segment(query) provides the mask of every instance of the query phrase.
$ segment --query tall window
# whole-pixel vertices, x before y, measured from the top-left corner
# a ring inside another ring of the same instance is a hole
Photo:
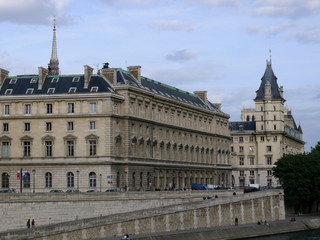
[[[9,130],[9,123],[3,123],[3,132],[8,132]]]
[[[2,174],[2,180],[1,187],[4,188],[9,188],[9,174],[5,172]]]
[[[264,139],[264,136],[261,136],[260,138],[260,142],[261,140],[263,143]]]
[[[132,175],[132,187],[135,187],[135,179],[136,181],[135,176],[135,172],[133,172]]]
[[[24,108],[25,106],[25,114],[31,114],[31,104],[25,104]]]
[[[30,130],[30,124],[31,123],[28,122],[24,123],[24,131],[25,131],[29,132]]]
[[[74,123],[72,122],[67,122],[67,130],[69,131],[73,131],[74,129]]]
[[[240,176],[244,177],[242,176],[244,176],[244,171],[240,171]]]
[[[72,140],[68,140],[67,143],[67,156],[74,156],[74,141]]]
[[[74,113],[75,112],[74,109],[74,103],[68,103],[68,113]]]
[[[51,157],[52,155],[52,141],[45,141],[45,156],[47,157]]]
[[[46,104],[46,113],[48,114],[52,114],[53,112],[53,108],[52,104]]]
[[[89,187],[96,187],[96,173],[94,172],[90,172],[89,175]]]
[[[90,156],[94,156],[96,155],[97,141],[95,140],[89,140],[89,154]]]
[[[254,137],[250,136],[249,138],[249,142],[253,142],[254,141]]]
[[[249,159],[250,165],[254,165],[254,157],[250,157]]]
[[[254,174],[255,176],[254,171],[250,171],[250,176],[254,176]]]
[[[23,144],[23,156],[26,157],[30,157],[31,155],[31,142],[29,141],[24,141]]]
[[[276,142],[277,142],[277,136],[273,136],[273,141]]]
[[[239,142],[243,142],[243,137],[239,137]]]
[[[144,186],[143,185],[143,172],[140,172],[140,187]]]
[[[94,102],[90,103],[90,113],[96,113],[96,104],[97,103]]]
[[[94,121],[90,121],[89,124],[89,130],[95,130],[96,128],[96,122]]]
[[[267,176],[272,176],[272,170],[267,170]]]
[[[10,105],[4,105],[4,115],[10,115]]]
[[[272,150],[272,146],[268,146],[270,145],[266,146],[266,150],[267,152],[271,152]]]
[[[243,146],[240,146],[239,148],[239,152],[242,153],[244,152],[244,150]]]
[[[23,187],[26,188],[30,188],[30,176],[29,172],[24,173],[22,174],[23,176],[22,175],[23,183]]]
[[[72,172],[68,172],[67,175],[67,187],[72,188],[74,187],[74,174]]]
[[[47,188],[51,188],[52,186],[52,174],[50,172],[46,172],[48,173],[45,173],[45,187]]]
[[[46,122],[46,131],[52,131],[52,123],[50,122]]]
[[[270,156],[268,156],[266,160],[267,161],[267,165],[272,165],[272,157]]]
[[[1,156],[4,157],[9,157],[9,142],[2,142]]]
[[[241,157],[239,159],[239,165],[244,165],[244,159],[245,158]]]

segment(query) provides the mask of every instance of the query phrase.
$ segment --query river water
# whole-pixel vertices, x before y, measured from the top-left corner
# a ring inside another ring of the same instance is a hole
[[[273,235],[271,236],[264,236],[263,237],[247,238],[242,240],[320,240],[320,230],[314,230],[312,231],[305,231],[290,233]]]

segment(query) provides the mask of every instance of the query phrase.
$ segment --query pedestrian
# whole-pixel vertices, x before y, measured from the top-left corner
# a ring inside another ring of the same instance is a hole
[[[235,221],[235,226],[238,226],[238,218],[236,216]]]
[[[29,220],[28,218],[27,223],[26,225],[29,230],[30,226],[30,219]]]
[[[125,234],[121,240],[130,240],[129,235],[127,234]]]
[[[32,228],[35,228],[35,221],[36,220],[32,219],[31,224]]]

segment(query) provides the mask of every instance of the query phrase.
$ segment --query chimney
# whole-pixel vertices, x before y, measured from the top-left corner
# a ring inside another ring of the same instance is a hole
[[[4,69],[0,68],[0,90],[5,80],[9,73],[10,72]]]
[[[93,68],[89,67],[91,66],[85,65],[84,66],[84,88],[87,89],[92,75],[93,73]]]
[[[42,67],[38,67],[39,76],[38,85],[38,90],[41,90],[46,77],[47,77],[49,72],[48,69]]]
[[[221,103],[213,103],[214,107],[215,107],[220,110],[221,110]]]
[[[127,69],[134,77],[138,82],[140,85],[141,83],[141,66],[131,66],[127,67]]]
[[[195,91],[194,94],[196,94],[206,105],[208,102],[207,95],[207,91]]]
[[[100,71],[100,73],[108,82],[112,84],[116,84],[117,82],[117,72],[116,68],[102,68]]]

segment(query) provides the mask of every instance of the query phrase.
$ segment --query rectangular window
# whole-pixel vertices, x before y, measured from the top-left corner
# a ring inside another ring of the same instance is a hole
[[[9,123],[3,123],[3,132],[8,132],[9,130]]]
[[[48,114],[52,114],[53,112],[53,108],[52,104],[46,104],[46,113]]]
[[[52,123],[50,122],[46,122],[46,131],[52,131]]]
[[[272,170],[268,170],[267,172],[267,176],[272,176],[273,174],[272,175]]]
[[[30,157],[31,155],[31,142],[29,141],[24,141],[23,144],[23,156],[26,157]]]
[[[25,106],[25,112],[23,113],[27,114],[31,114],[31,104],[25,104],[24,108]]]
[[[255,176],[254,171],[250,171],[250,176],[254,176],[254,174]]]
[[[277,128],[275,124],[274,126],[274,130],[277,130]]]
[[[242,153],[244,152],[244,150],[243,146],[240,146],[239,148],[239,152]]]
[[[55,92],[55,88],[48,88],[47,93],[50,94],[54,93]]]
[[[263,143],[264,139],[264,136],[261,136],[260,138],[260,142],[261,140]]]
[[[96,113],[96,103],[94,102],[92,103],[90,103],[90,113]]]
[[[250,165],[254,165],[254,157],[250,157],[249,159]]]
[[[273,157],[269,156],[265,159],[267,160],[267,165],[272,165],[272,158]]]
[[[239,165],[244,165],[244,159],[245,158],[241,157],[239,159]]]
[[[239,137],[239,142],[243,142],[243,137]]]
[[[95,140],[90,140],[89,143],[89,156],[95,156],[96,154],[97,141]]]
[[[90,121],[89,124],[89,130],[96,130],[96,122],[94,121]]]
[[[75,93],[76,91],[76,87],[70,87],[68,93]]]
[[[51,157],[52,155],[52,141],[45,141],[45,156],[47,157]]]
[[[16,84],[17,81],[18,80],[14,78],[10,80],[9,84]]]
[[[30,124],[31,123],[27,122],[25,123],[24,124],[24,131],[29,132],[30,130]]]
[[[274,142],[277,142],[277,136],[274,136],[273,139]]]
[[[34,89],[33,88],[29,88],[26,90],[26,94],[32,94]]]
[[[59,80],[59,78],[55,77],[53,79],[52,77],[51,83],[57,83]]]
[[[272,150],[272,146],[266,146],[266,150],[267,152],[271,152]]]
[[[98,87],[96,86],[92,87],[91,86],[90,92],[98,92]]]
[[[67,130],[69,131],[73,131],[74,130],[74,126],[73,122],[67,122]]]
[[[252,153],[254,152],[254,147],[253,146],[249,146],[249,152]]]
[[[242,176],[244,176],[244,171],[240,171],[240,176],[244,177]]]
[[[74,113],[74,103],[68,103],[68,113]]]
[[[74,141],[72,140],[68,140],[67,143],[67,156],[74,156]]]
[[[4,105],[4,115],[10,115],[10,105]]]
[[[5,157],[9,157],[9,142],[2,142],[2,155],[0,156]]]
[[[263,130],[264,129],[262,124],[261,126],[261,130]]]
[[[234,152],[234,148],[235,147],[231,146],[231,152]]]
[[[6,95],[11,95],[12,93],[12,89],[6,89],[5,94]]]
[[[249,142],[253,142],[254,141],[254,137],[250,136],[249,138]]]
[[[79,82],[80,78],[81,77],[73,77],[72,82]]]

